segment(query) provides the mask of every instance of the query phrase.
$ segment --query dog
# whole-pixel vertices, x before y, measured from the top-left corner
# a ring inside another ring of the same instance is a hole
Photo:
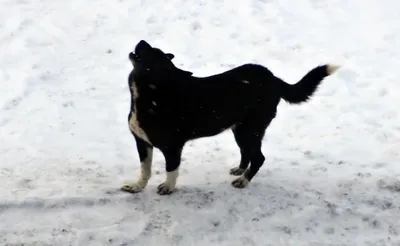
[[[265,158],[261,150],[263,137],[267,128],[276,116],[277,108],[281,98],[291,104],[300,104],[308,101],[325,78],[335,72],[340,66],[327,64],[316,67],[310,71],[298,82],[292,85],[275,76],[271,71],[262,65],[252,64],[245,64],[219,74],[206,77],[195,77],[192,72],[186,71],[176,67],[172,61],[175,56],[171,53],[165,53],[160,49],[152,46],[142,39],[136,45],[134,51],[129,53],[129,59],[133,66],[128,78],[128,82],[131,98],[128,119],[129,128],[135,139],[138,153],[141,164],[141,172],[139,178],[136,182],[123,185],[121,190],[133,193],[142,191],[147,185],[151,175],[153,148],[159,149],[165,158],[166,180],[158,186],[157,191],[159,195],[171,194],[176,186],[181,159],[182,151],[186,142],[201,138],[214,136],[230,129],[239,148],[241,157],[239,165],[230,169],[230,174],[238,177],[230,183],[236,188],[243,188],[247,186],[264,163]]]

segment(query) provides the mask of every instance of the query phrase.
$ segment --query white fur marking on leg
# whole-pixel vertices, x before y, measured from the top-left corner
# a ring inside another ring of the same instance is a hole
[[[153,149],[151,148],[147,148],[147,156],[143,161],[141,164],[141,174],[139,180],[144,180],[148,181],[151,177],[152,161],[153,153]]]
[[[242,82],[246,84],[251,83],[247,80],[242,80]]]
[[[170,188],[170,190],[174,189],[176,185],[177,179],[179,175],[179,168],[177,168],[177,169],[171,172],[167,172],[167,175],[166,180],[164,184]]]
[[[230,169],[230,174],[236,176],[242,175],[242,174],[247,170],[239,167],[235,167]]]
[[[157,193],[161,195],[164,195],[172,193],[175,188],[179,172],[178,167],[176,170],[169,172],[167,172],[166,181],[158,186],[158,191]]]
[[[147,157],[141,163],[141,171],[140,176],[137,181],[129,184],[124,185],[121,189],[132,192],[139,192],[143,190],[147,185],[149,180],[151,177],[152,159],[153,153],[153,149],[151,148],[147,148]]]
[[[247,185],[249,182],[249,180],[243,175],[239,177],[238,180],[239,181],[244,185],[242,186],[247,186]]]
[[[234,186],[236,188],[242,188],[246,187],[249,183],[250,181],[243,175],[239,177],[232,182],[232,186]]]

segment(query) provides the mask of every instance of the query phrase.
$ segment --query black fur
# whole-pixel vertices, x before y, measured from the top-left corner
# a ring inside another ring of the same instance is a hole
[[[172,61],[174,55],[165,53],[142,40],[137,45],[134,53],[130,53],[129,57],[134,67],[128,78],[131,95],[131,109],[129,119],[134,112],[141,128],[146,133],[148,140],[146,145],[133,130],[132,132],[136,137],[140,158],[144,160],[146,151],[139,146],[150,146],[158,148],[163,154],[166,160],[166,171],[171,172],[179,168],[182,149],[187,141],[216,135],[226,130],[232,130],[235,139],[240,149],[241,157],[240,163],[237,167],[230,170],[231,175],[242,175],[242,177],[233,181],[232,186],[242,189],[256,174],[266,159],[261,151],[262,140],[266,129],[276,115],[277,106],[281,98],[290,103],[298,104],[306,101],[310,98],[324,78],[329,75],[329,66],[325,65],[316,67],[306,74],[298,83],[291,85],[278,78],[269,70],[261,65],[251,64],[246,64],[222,73],[207,77],[194,77],[191,72],[185,71],[175,67]],[[173,188],[163,190],[164,184],[160,184],[158,194],[170,194]],[[133,88],[136,88],[137,97],[135,99]]]

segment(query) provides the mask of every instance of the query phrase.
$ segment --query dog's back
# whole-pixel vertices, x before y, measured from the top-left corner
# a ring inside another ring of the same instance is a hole
[[[179,134],[184,138],[191,139],[215,135],[226,129],[230,128],[236,124],[244,120],[249,114],[266,114],[265,110],[274,110],[280,99],[279,92],[279,85],[271,72],[267,69],[258,65],[247,64],[223,73],[207,77],[200,78],[191,76],[169,75],[164,75],[156,74],[143,84],[155,84],[156,89],[147,89],[139,92],[142,98],[152,98],[146,103],[147,107],[153,104],[152,109],[153,114],[149,114],[153,122],[162,123],[163,128],[179,129]]]

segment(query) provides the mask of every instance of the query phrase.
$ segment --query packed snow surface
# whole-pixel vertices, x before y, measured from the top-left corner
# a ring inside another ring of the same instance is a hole
[[[80,245],[197,246],[290,245],[297,246],[320,245],[400,245],[400,117],[400,2],[396,0],[238,0],[190,1],[180,0],[160,1],[1,0],[0,5],[0,245]],[[127,56],[141,38],[175,56],[176,65],[199,76],[211,75],[249,62],[265,65],[278,76],[290,83],[295,83],[312,68],[320,64],[331,63],[342,67],[325,80],[309,103],[296,106],[280,102],[277,116],[268,129],[262,146],[267,161],[246,189],[236,189],[231,186],[230,168],[239,165],[240,154],[230,130],[215,137],[191,141],[185,148],[176,192],[169,196],[158,196],[155,188],[165,179],[163,155],[158,151],[154,152],[153,176],[145,190],[137,194],[124,193],[118,190],[126,182],[136,180],[140,171],[136,146],[127,124],[130,97],[126,78],[132,67]]]

